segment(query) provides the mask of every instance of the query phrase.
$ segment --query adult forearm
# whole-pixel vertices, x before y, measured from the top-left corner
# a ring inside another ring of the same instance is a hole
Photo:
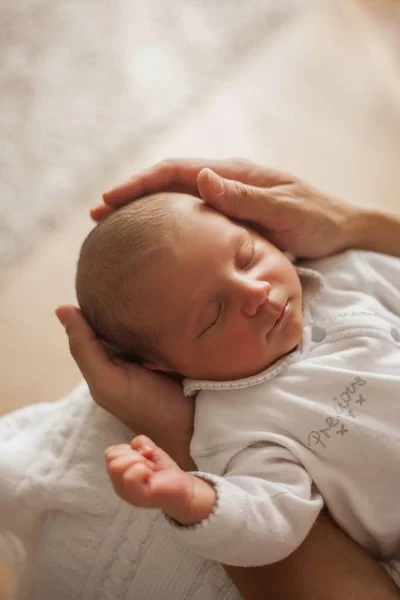
[[[128,419],[123,416],[117,416],[113,410],[113,414],[118,418],[135,434],[143,434],[149,437],[161,448],[185,471],[196,471],[196,465],[190,455],[189,446],[192,433],[192,429],[184,423],[180,431],[176,431],[176,424],[174,424],[174,431],[168,430],[168,422],[171,423],[171,420],[167,420],[165,427],[161,429],[159,423],[156,427],[152,422],[144,427],[138,427],[136,421]]]
[[[131,381],[124,387],[126,394],[120,399],[115,400],[115,396],[111,393],[104,397],[99,395],[97,399],[98,403],[118,418],[135,434],[143,434],[152,439],[156,445],[162,448],[182,469],[187,471],[196,470],[196,466],[190,455],[190,442],[193,434],[194,412],[194,401],[184,397],[181,383],[173,378],[157,373],[151,373],[145,369],[136,367]],[[128,367],[134,369],[133,364]]]
[[[368,555],[364,550],[341,531],[326,514],[321,514],[316,524],[302,545],[286,559],[268,566],[252,568],[224,567],[246,600],[329,600],[343,599],[350,600],[395,600],[400,598],[399,590],[381,566]]]
[[[154,373],[152,378],[146,379],[146,385],[142,379],[142,391],[145,401],[138,404],[136,408],[137,423],[141,425],[139,433],[144,433],[173,458],[182,469],[187,471],[196,469],[196,466],[190,455],[190,442],[193,434],[194,412],[194,401],[184,397],[181,383],[167,376]],[[138,431],[134,427],[133,431]]]
[[[348,236],[349,242],[349,247],[369,250],[400,257],[400,216],[394,214],[371,210],[362,210],[357,212],[349,222],[349,232]]]

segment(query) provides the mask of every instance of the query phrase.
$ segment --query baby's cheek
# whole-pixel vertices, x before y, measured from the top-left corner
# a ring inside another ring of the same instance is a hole
[[[225,345],[241,343],[239,344],[246,343],[250,338],[250,331],[244,327],[243,328],[243,323],[238,323],[232,322],[226,326],[223,337]]]
[[[258,355],[265,343],[257,332],[238,327],[232,329],[229,336],[228,335],[225,341],[226,351],[231,354],[236,354],[241,355],[245,349],[248,355]]]

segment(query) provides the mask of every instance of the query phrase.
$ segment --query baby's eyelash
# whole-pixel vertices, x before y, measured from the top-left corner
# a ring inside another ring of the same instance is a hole
[[[219,304],[217,313],[215,318],[213,322],[208,326],[207,330],[214,326],[216,324],[220,317],[222,312],[222,302],[219,303]]]
[[[250,244],[250,248],[249,248],[249,244],[246,244],[246,252],[248,247],[250,250],[250,253],[248,257],[246,257],[246,259],[245,264],[241,264],[240,267],[243,270],[249,267],[253,260],[255,255],[255,244],[254,240],[251,240]]]
[[[223,308],[223,303],[221,300],[218,304],[218,309],[215,317],[213,321],[206,326],[198,335],[197,338],[199,338],[205,334],[207,332],[216,324],[221,316],[224,306]]]

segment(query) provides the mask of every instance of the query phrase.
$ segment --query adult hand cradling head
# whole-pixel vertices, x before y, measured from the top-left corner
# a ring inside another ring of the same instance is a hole
[[[99,221],[120,206],[141,196],[161,191],[180,192],[199,196],[209,205],[231,217],[251,222],[277,247],[302,258],[318,258],[332,254],[356,243],[354,227],[357,212],[353,207],[332,198],[293,176],[282,172],[272,170],[243,159],[237,159],[208,161],[201,159],[178,159],[164,161],[133,177],[128,181],[103,195],[104,202],[92,209],[91,214],[95,221]]]

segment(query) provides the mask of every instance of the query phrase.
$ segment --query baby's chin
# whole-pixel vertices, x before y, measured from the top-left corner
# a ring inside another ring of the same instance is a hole
[[[282,346],[277,347],[277,352],[257,359],[251,364],[236,365],[234,369],[230,369],[224,372],[222,370],[218,373],[211,369],[210,371],[204,370],[199,370],[195,376],[189,377],[193,379],[220,381],[225,381],[245,379],[259,374],[271,367],[282,358],[287,356],[297,348],[302,339],[303,327],[302,317],[297,324],[293,324],[292,330]]]
[[[220,381],[228,381],[244,379],[257,375],[268,369],[278,361],[292,352],[297,348],[301,341],[303,334],[303,316],[301,308],[293,313],[288,324],[277,337],[266,338],[264,349],[267,350],[263,356],[263,349],[259,354],[255,355],[249,360],[250,350],[247,354],[244,347],[242,354],[245,359],[242,364],[238,364],[237,355],[235,358],[235,364],[233,367],[231,362],[225,367],[215,368],[215,364],[209,365],[204,364],[202,365],[194,364],[190,366],[186,364],[182,370],[183,374],[182,378],[190,379]]]

